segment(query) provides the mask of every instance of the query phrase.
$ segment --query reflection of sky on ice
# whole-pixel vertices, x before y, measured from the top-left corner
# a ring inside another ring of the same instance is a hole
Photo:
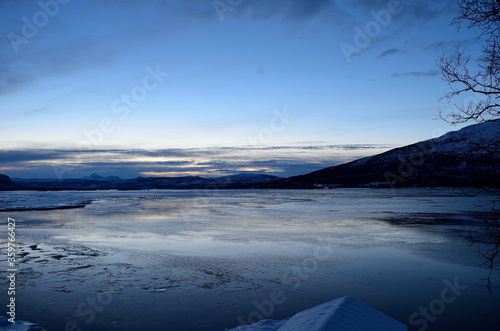
[[[11,212],[7,216],[17,218],[21,252],[29,253],[21,265],[26,285],[19,295],[27,304],[19,308],[29,320],[39,322],[54,329],[64,327],[61,323],[75,317],[74,308],[90,293],[113,291],[115,298],[106,314],[99,314],[92,326],[101,330],[134,329],[139,323],[131,317],[132,311],[139,310],[151,330],[160,330],[165,323],[177,330],[199,330],[200,322],[205,330],[219,330],[237,325],[236,316],[246,316],[256,309],[252,302],[266,299],[273,290],[283,291],[288,299],[269,317],[277,319],[290,316],[300,310],[346,295],[354,297],[407,324],[409,315],[438,296],[443,287],[443,280],[457,278],[470,288],[427,329],[444,329],[465,317],[482,316],[486,324],[495,320],[491,310],[499,308],[484,286],[487,272],[477,266],[482,262],[456,231],[476,220],[472,203],[486,200],[486,196],[464,197],[461,191],[445,190],[376,190],[345,189],[326,191],[243,191],[43,192],[56,203],[64,196],[64,202],[92,200],[85,208],[66,210]],[[17,197],[36,204],[39,192],[13,192]],[[284,278],[290,270],[300,285],[296,291]],[[326,258],[313,261],[319,248],[328,249]],[[37,313],[37,307],[47,306],[47,300],[53,303],[49,312]],[[28,248],[33,243],[39,244],[40,251]],[[140,304],[153,308],[145,311]],[[193,320],[193,308],[197,317]]]
[[[83,214],[71,225],[82,227],[77,233],[72,231],[59,237],[75,241],[126,249],[173,252],[181,254],[213,254],[236,255],[247,251],[271,252],[281,249],[290,253],[294,250],[304,251],[306,247],[316,245],[317,240],[327,241],[329,245],[360,247],[403,244],[440,243],[451,241],[449,229],[458,229],[463,225],[453,226],[446,222],[438,229],[429,227],[424,221],[432,220],[433,213],[444,214],[443,221],[448,217],[463,220],[463,213],[473,209],[472,199],[462,197],[459,191],[447,191],[441,196],[429,197],[429,191],[406,190],[397,196],[389,191],[369,190],[342,190],[342,193],[321,191],[296,192],[292,194],[274,190],[264,194],[242,191],[236,196],[230,191],[216,193],[212,198],[205,192],[149,192],[139,195],[133,192],[99,193],[97,199],[78,214]],[[398,218],[398,213],[404,213],[406,218],[414,214],[415,224],[391,225],[389,219]]]

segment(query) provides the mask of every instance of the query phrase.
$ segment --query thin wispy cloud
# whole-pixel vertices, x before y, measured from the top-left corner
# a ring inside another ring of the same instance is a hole
[[[416,77],[432,77],[439,76],[440,74],[440,72],[436,69],[431,69],[427,71],[414,71],[402,73],[395,73],[390,76],[395,77],[403,77],[407,76]]]
[[[466,47],[467,48],[476,45],[480,44],[480,39],[476,37],[471,38],[460,39],[450,40],[443,40],[437,41],[423,47],[423,50],[427,50],[432,51],[437,53],[441,53],[447,51],[455,51],[458,47],[462,48]]]
[[[401,53],[404,53],[404,51],[400,49],[394,48],[392,48],[385,51],[378,56],[378,58],[383,58],[387,57]]]
[[[50,110],[50,107],[46,106],[42,107],[41,107],[34,109],[29,110],[24,112],[24,113],[26,116],[30,116],[42,113]]]

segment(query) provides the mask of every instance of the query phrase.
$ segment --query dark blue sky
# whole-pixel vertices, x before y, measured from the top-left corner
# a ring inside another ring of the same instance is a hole
[[[437,100],[449,88],[441,80],[435,64],[437,56],[461,48],[476,57],[481,47],[475,32],[448,25],[457,12],[455,1],[221,0],[164,1],[58,0],[24,1],[0,1],[0,31],[3,37],[0,55],[0,93],[1,131],[0,172],[15,177],[54,177],[64,169],[64,177],[79,177],[93,173],[126,177],[157,175],[196,175],[211,176],[246,171],[267,172],[282,176],[300,174],[432,137],[455,128],[435,119],[439,108],[447,109],[453,106]]]

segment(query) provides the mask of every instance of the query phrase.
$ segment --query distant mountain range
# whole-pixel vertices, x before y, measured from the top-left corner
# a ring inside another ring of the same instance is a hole
[[[104,177],[94,173],[95,174],[93,174],[89,176],[85,176],[81,179],[90,180],[119,180],[122,178],[115,176],[110,176]]]
[[[240,174],[213,178],[207,178],[196,176],[174,177],[139,177],[132,179],[124,179],[114,176],[105,177],[95,174],[78,179],[16,179],[11,180],[6,176],[0,177],[0,190],[17,190],[21,189],[36,190],[107,190],[111,189],[126,190],[159,189],[215,189],[238,188],[250,188],[255,184],[263,184],[281,179],[281,177],[273,176],[265,174],[251,174],[244,173]]]
[[[0,174],[0,190],[105,190],[109,189],[130,190],[153,189],[217,189],[240,188],[274,188],[291,189],[298,188],[373,187],[472,187],[480,186],[500,187],[500,157],[499,153],[500,119],[469,126],[457,131],[450,132],[438,138],[427,140],[347,163],[323,169],[304,175],[285,178],[264,174],[245,173],[214,178],[206,178],[197,176],[177,177],[140,177],[132,179],[124,179],[114,176],[105,177],[95,174],[78,179],[64,179],[60,180],[44,179],[11,179],[7,176]]]

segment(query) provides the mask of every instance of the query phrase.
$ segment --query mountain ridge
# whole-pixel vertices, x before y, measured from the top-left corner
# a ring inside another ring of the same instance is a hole
[[[111,189],[126,190],[159,189],[213,189],[236,188],[250,188],[255,184],[268,183],[282,178],[266,174],[240,174],[211,178],[206,178],[198,176],[168,177],[138,177],[130,179],[113,179],[114,176],[103,177],[93,173],[92,178],[86,176],[82,178],[64,179],[59,180],[41,179],[23,179],[17,178],[10,181],[16,185],[11,189],[40,190],[107,190]],[[7,187],[2,190],[10,190]],[[9,176],[4,176],[10,180]]]
[[[325,168],[303,175],[286,178],[275,183],[277,188],[311,188],[324,186],[341,187],[414,187],[454,186],[500,186],[500,157],[497,152],[490,155],[481,152],[476,146],[485,146],[500,137],[500,120],[495,120],[468,126],[458,130],[449,132],[439,137],[422,141],[409,145],[392,149],[383,153],[356,160],[340,165]]]

